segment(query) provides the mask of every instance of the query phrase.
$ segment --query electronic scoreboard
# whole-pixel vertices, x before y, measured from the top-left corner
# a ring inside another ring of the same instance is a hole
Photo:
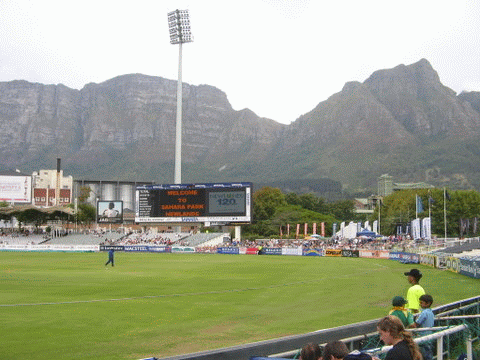
[[[161,222],[165,223],[192,222],[244,223],[251,223],[251,202],[252,188],[251,183],[243,182],[239,183],[216,183],[192,184],[146,185],[136,187],[136,222]]]

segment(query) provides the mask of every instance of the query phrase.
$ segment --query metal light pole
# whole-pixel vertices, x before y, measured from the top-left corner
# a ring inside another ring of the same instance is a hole
[[[176,10],[168,13],[168,19],[170,38],[170,44],[179,44],[179,60],[178,71],[177,94],[176,134],[175,149],[175,168],[174,181],[177,185],[181,183],[181,160],[182,138],[182,43],[193,42],[193,37],[190,28],[189,14],[188,10]]]

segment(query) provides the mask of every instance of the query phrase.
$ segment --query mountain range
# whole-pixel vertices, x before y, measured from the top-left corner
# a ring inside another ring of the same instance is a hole
[[[347,82],[343,89],[288,125],[258,116],[248,109],[237,111],[232,108],[225,93],[210,85],[195,86],[183,83],[183,112],[182,183],[234,181],[249,181],[261,185],[279,183],[293,191],[299,191],[298,181],[305,185],[304,191],[310,191],[308,184],[324,184],[328,187],[351,193],[375,193],[378,176],[387,173],[393,176],[395,182],[426,182],[436,186],[457,189],[480,189],[480,92],[463,92],[459,95],[441,83],[438,74],[426,59],[414,63],[376,71],[364,82]],[[20,169],[24,172],[55,168],[56,158],[61,158],[64,172],[76,178],[96,180],[149,181],[172,184],[174,171],[176,104],[176,81],[137,73],[117,77],[98,84],[91,83],[78,90],[61,85],[47,85],[19,80],[0,83],[0,169]]]

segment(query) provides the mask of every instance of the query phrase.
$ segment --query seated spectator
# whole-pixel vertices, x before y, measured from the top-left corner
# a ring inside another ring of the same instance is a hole
[[[322,353],[321,349],[318,344],[309,343],[303,347],[300,353],[300,360],[317,360],[321,359],[322,355]]]
[[[344,358],[349,352],[347,346],[341,341],[334,341],[330,342],[325,346],[323,356],[323,360],[339,360]]]
[[[404,307],[407,302],[403,297],[399,296],[395,296],[392,300],[392,308],[389,312],[388,315],[392,315],[398,317],[402,322],[405,328],[409,327],[410,325],[414,323],[414,320],[413,315],[409,310]]]
[[[377,325],[377,329],[381,340],[387,345],[392,345],[392,348],[387,353],[384,360],[423,360],[422,355],[418,346],[414,341],[412,336],[413,335],[406,331],[400,319],[394,316],[389,315],[381,319]],[[379,358],[374,357],[374,360],[379,360]]]
[[[357,350],[355,350],[349,353],[347,346],[341,341],[334,341],[327,344],[324,349],[323,360],[372,360],[372,358],[369,354],[363,353]]]
[[[415,321],[408,327],[415,328],[430,328],[434,326],[434,314],[430,308],[433,302],[433,296],[426,294],[419,297],[420,304],[422,311]],[[433,350],[434,344],[429,342],[425,342],[420,345],[420,349],[424,360],[433,360]],[[432,331],[426,331],[421,335],[428,335],[432,333]]]

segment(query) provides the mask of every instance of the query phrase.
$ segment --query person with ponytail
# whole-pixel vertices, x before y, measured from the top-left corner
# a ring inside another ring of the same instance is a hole
[[[377,325],[377,329],[380,335],[380,339],[387,345],[392,345],[393,347],[388,352],[384,360],[423,360],[422,355],[417,344],[414,341],[411,333],[406,331],[400,319],[394,316],[390,315],[381,319]]]

